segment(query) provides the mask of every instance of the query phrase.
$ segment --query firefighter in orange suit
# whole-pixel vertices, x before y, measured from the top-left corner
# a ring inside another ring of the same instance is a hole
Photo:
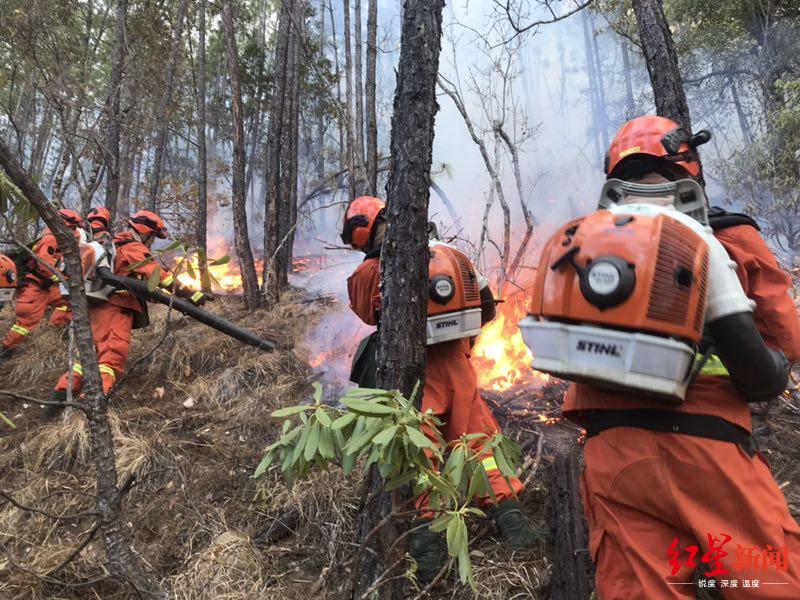
[[[470,362],[470,344],[467,338],[427,346],[427,362],[421,405],[421,411],[432,410],[444,423],[442,433],[446,441],[455,441],[463,434],[482,433],[491,436],[501,430],[478,390],[476,373]],[[370,197],[359,197],[350,204],[346,213],[342,238],[344,242],[366,253],[365,259],[348,280],[350,307],[365,323],[379,326],[381,305],[380,298],[380,250],[386,230],[383,201]],[[534,532],[524,516],[516,496],[522,489],[522,483],[515,477],[507,481],[500,472],[491,454],[483,456],[483,464],[498,505],[490,508],[502,534],[512,546],[518,548],[530,546],[535,538]],[[439,534],[422,527],[409,536],[409,549],[417,564],[417,576],[421,581],[431,580],[444,564]],[[370,365],[354,378],[363,387],[374,387],[374,346],[371,352],[363,343],[356,361],[365,361]],[[482,322],[487,322],[494,317],[494,301],[486,279],[478,274],[482,304]],[[414,527],[431,520],[433,513],[428,512],[427,495],[416,499],[421,518],[414,522]],[[377,344],[377,335],[373,334],[370,342]],[[487,497],[486,504],[492,505]]]
[[[135,319],[141,316],[146,308],[137,297],[126,291],[118,290],[105,301],[90,301],[89,313],[104,393],[109,391],[124,371],[130,348],[131,335]],[[193,292],[176,281],[171,273],[161,268],[156,261],[150,259],[150,248],[155,238],[164,239],[168,236],[163,220],[152,211],[139,211],[128,220],[129,230],[119,234],[113,239],[116,250],[114,273],[122,276],[149,279],[154,271],[159,272],[159,286],[171,290],[177,295],[185,297],[198,306],[205,303],[206,297],[200,292]],[[51,396],[51,401],[62,402],[66,400],[69,381],[71,376],[73,392],[77,394],[81,391],[83,370],[81,364],[75,363],[71,371],[63,374]],[[58,413],[60,408],[48,406],[44,414],[48,418]]]
[[[90,228],[90,232],[93,240],[103,242],[111,239],[110,220],[110,213],[106,207],[94,207],[87,213],[86,220]]]
[[[59,279],[47,266],[55,268],[61,260],[62,255],[54,235],[47,228],[43,234],[33,245],[31,249],[38,259],[29,258],[26,263],[26,273],[19,286],[15,307],[16,321],[12,326],[10,331],[3,340],[0,352],[0,364],[4,363],[39,324],[44,316],[48,307],[54,308],[48,323],[53,326],[63,326],[71,321],[71,313],[67,302],[60,294],[58,285]],[[58,214],[75,234],[77,240],[82,241],[82,219],[78,213],[69,209],[61,209]]]
[[[596,588],[601,600],[641,600],[696,597],[695,573],[700,568],[700,585],[722,587],[725,598],[787,599],[800,597],[800,528],[792,516],[763,456],[756,450],[751,433],[751,413],[747,402],[760,399],[757,386],[776,389],[763,373],[745,393],[734,387],[728,371],[706,342],[707,351],[697,359],[695,380],[689,386],[683,405],[666,404],[631,393],[602,390],[587,384],[573,384],[568,390],[563,407],[564,415],[588,430],[581,490],[590,531],[590,550],[596,566]],[[775,352],[782,351],[791,363],[800,357],[800,319],[787,291],[791,283],[760,235],[757,225],[748,217],[713,208],[709,212],[709,223],[737,266],[737,273],[746,294],[757,303],[753,317],[765,343]],[[657,184],[701,175],[696,146],[703,141],[662,117],[644,116],[624,124],[611,145],[606,164],[607,177],[643,184]]]

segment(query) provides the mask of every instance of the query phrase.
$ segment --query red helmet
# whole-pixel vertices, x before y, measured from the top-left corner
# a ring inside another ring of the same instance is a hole
[[[64,222],[73,230],[79,228],[83,226],[83,221],[80,215],[76,211],[69,209],[61,209],[58,211]]]
[[[352,201],[346,211],[341,238],[344,243],[349,244],[355,249],[366,251],[369,247],[375,224],[379,216],[385,209],[385,202],[377,198],[368,196],[362,196]]]
[[[108,229],[110,221],[110,213],[106,207],[95,207],[88,212],[86,220],[88,221],[93,231],[102,231]]]
[[[156,214],[150,211],[142,210],[134,214],[128,221],[129,226],[141,235],[153,234],[157,237],[163,239],[167,237],[167,230],[163,220]]]
[[[605,164],[605,172],[609,177],[613,177],[613,173],[623,162],[628,163],[628,158],[661,158],[681,167],[692,177],[697,177],[700,173],[700,164],[696,147],[710,140],[711,133],[704,129],[693,135],[673,121],[664,117],[645,115],[628,121],[617,133],[610,145]]]
[[[0,288],[13,288],[17,286],[17,272],[16,265],[12,259],[6,255],[0,254]]]

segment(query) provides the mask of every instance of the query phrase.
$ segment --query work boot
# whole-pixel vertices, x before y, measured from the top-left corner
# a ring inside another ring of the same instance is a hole
[[[505,540],[512,549],[528,548],[532,547],[538,535],[527,519],[522,510],[522,505],[516,499],[508,499],[500,502],[493,511],[492,515],[499,530]]]
[[[428,527],[433,519],[417,519],[412,522],[412,529],[425,524],[425,526],[410,533],[408,546],[409,552],[417,564],[416,579],[423,583],[428,583],[434,579],[444,565],[443,533],[431,531]]]
[[[63,409],[63,406],[48,405],[44,407],[43,416],[44,420],[51,420],[60,414]],[[67,399],[67,391],[53,390],[49,400],[52,402],[66,403]]]
[[[7,361],[11,358],[13,354],[13,350],[9,348],[3,347],[0,350],[0,368]]]

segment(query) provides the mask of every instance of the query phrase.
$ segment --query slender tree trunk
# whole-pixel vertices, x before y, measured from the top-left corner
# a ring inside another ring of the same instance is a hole
[[[207,249],[207,192],[208,188],[207,173],[206,116],[206,0],[201,0],[198,4],[198,31],[199,35],[198,50],[197,72],[198,138],[198,213],[195,233],[197,246],[205,253]],[[203,286],[208,288],[206,277],[203,277]]]
[[[120,105],[121,89],[125,52],[125,37],[127,10],[127,0],[118,0],[116,10],[116,36],[111,69],[107,117],[106,185],[106,208],[110,211],[111,222],[115,222],[118,205],[118,198],[120,183]]]
[[[155,143],[155,156],[151,176],[151,183],[148,201],[149,210],[156,211],[157,205],[161,174],[166,146],[174,78],[181,46],[183,23],[187,4],[187,0],[180,0],[177,19],[173,33],[172,43],[167,68],[164,91],[159,106],[157,116],[157,135]]]
[[[328,7],[330,15],[332,42],[334,53],[334,70],[336,77],[336,96],[338,106],[342,106],[342,101],[340,68],[338,46],[338,42],[336,30],[336,23],[330,1]],[[339,141],[339,171],[343,170],[348,163],[345,157],[346,153],[345,138],[345,132],[346,126],[341,122],[338,129]]]
[[[733,100],[736,110],[739,123],[745,143],[749,144],[753,144],[753,136],[745,113],[742,106],[739,96],[737,84],[735,80],[730,81],[730,87]]]
[[[600,57],[598,38],[594,24],[594,18],[589,16],[589,23],[591,28],[592,48],[592,53],[595,65],[597,89],[598,113],[599,119],[600,137],[603,149],[607,149],[609,145],[608,127],[609,117],[605,91],[602,64]],[[584,15],[590,15],[589,11],[585,10]]]
[[[621,38],[621,49],[626,91],[626,119],[633,119],[636,115],[636,108],[633,94],[632,77],[632,72],[628,46],[628,42],[626,38]]]
[[[325,106],[323,96],[317,97],[316,112],[316,139],[315,143],[316,163],[316,179],[318,185],[325,181],[325,142],[324,138],[325,130]],[[319,22],[320,42],[320,57],[324,59],[327,40],[326,38],[324,0],[321,0],[319,14],[320,18]],[[325,223],[325,211],[321,211],[320,218],[321,222]]]
[[[671,119],[687,130],[691,132],[691,119],[680,72],[672,35],[663,10],[662,0],[633,0],[633,7],[636,15],[641,43],[654,94],[657,115]]]
[[[344,16],[345,74],[345,118],[346,140],[346,162],[348,169],[348,179],[350,198],[355,198],[357,193],[357,170],[354,133],[353,96],[351,44],[350,0],[343,0]]]
[[[399,389],[408,396],[423,378],[426,361],[426,321],[428,274],[428,247],[427,224],[435,115],[437,111],[436,84],[441,44],[443,0],[406,0],[404,13],[391,137],[391,163],[387,188],[387,218],[389,224],[381,255],[381,291],[382,313],[378,359],[378,385],[384,389]],[[400,543],[390,557],[386,551],[398,534],[394,522],[380,531],[374,545],[375,554],[364,552],[362,564],[355,565],[356,581],[354,597],[359,599],[377,577],[404,555]],[[391,509],[388,494],[382,491],[382,481],[374,466],[369,473],[368,487],[359,516],[357,539],[364,539],[366,532],[388,514]],[[402,577],[393,577],[380,590],[380,598],[398,599],[402,597]]]
[[[120,510],[121,496],[117,484],[113,439],[107,416],[108,401],[103,393],[96,349],[93,341],[87,302],[83,285],[82,268],[77,241],[59,216],[56,207],[49,202],[41,190],[15,159],[3,140],[0,140],[0,163],[10,178],[22,191],[54,234],[64,257],[77,349],[83,369],[84,384],[81,404],[87,417],[91,438],[91,458],[96,472],[96,505],[110,573],[121,580],[131,583],[137,588],[139,598],[163,598],[167,596],[145,571],[137,555],[132,549],[120,526]]]
[[[377,8],[378,0],[369,0],[367,27],[366,89],[365,91],[366,101],[366,156],[368,193],[374,196],[378,195],[377,184],[377,164],[378,158],[377,135],[376,86],[377,41]]]
[[[589,80],[589,99],[591,107],[592,121],[594,133],[593,138],[598,164],[602,165],[607,146],[603,146],[600,137],[600,126],[599,103],[597,99],[598,89],[596,66],[594,59],[593,49],[587,11],[583,11],[582,15],[585,55]]]
[[[362,27],[362,21],[361,0],[354,0],[354,36],[355,72],[355,126],[356,156],[355,161],[358,167],[359,181],[361,181],[365,162],[364,135],[364,124],[365,120],[364,109],[363,60]]]
[[[245,309],[250,310],[256,309],[260,303],[259,287],[249,239],[244,182],[245,178],[245,145],[242,100],[239,78],[239,67],[232,4],[232,0],[224,0],[222,7],[222,18],[226,41],[227,59],[230,81],[233,118],[233,149],[232,190],[235,243],[243,280]]]
[[[275,302],[279,293],[278,281],[270,282],[270,278],[274,272],[274,257],[280,242],[280,214],[282,209],[280,205],[283,200],[281,196],[281,174],[285,156],[282,147],[285,118],[288,74],[291,55],[291,45],[290,41],[293,13],[295,0],[284,0],[281,6],[276,43],[274,85],[272,94],[267,145],[265,195],[264,252],[262,284],[264,292],[269,291],[272,296],[268,296],[269,302]]]

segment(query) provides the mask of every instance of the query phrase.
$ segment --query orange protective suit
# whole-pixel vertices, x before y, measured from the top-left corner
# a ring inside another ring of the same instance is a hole
[[[125,291],[118,291],[110,297],[107,302],[90,301],[89,311],[94,341],[98,352],[98,361],[104,393],[108,393],[124,370],[130,348],[134,314],[142,312],[142,306],[137,297]],[[159,271],[160,284],[163,288],[171,286],[174,281],[172,274],[162,269],[156,262],[152,261],[133,267],[150,256],[149,248],[135,239],[131,232],[123,232],[115,237],[116,255],[114,270],[117,275],[148,279],[155,270]],[[72,391],[78,393],[82,385],[82,365],[75,363],[71,372],[65,373],[57,383],[56,390],[66,392],[70,376],[74,377]]]
[[[786,500],[771,475],[768,464],[759,452],[752,457],[738,444],[681,434],[661,433],[634,427],[618,427],[605,430],[587,440],[581,491],[590,532],[590,548],[596,567],[596,587],[601,600],[695,597],[694,567],[685,565],[692,551],[703,573],[713,573],[726,598],[800,598],[800,528],[789,513]],[[767,345],[782,350],[791,362],[800,358],[800,320],[788,290],[790,283],[756,229],[742,224],[715,233],[738,266],[737,272],[746,294],[757,302],[754,319]],[[581,425],[591,421],[591,410],[657,409],[716,416],[751,432],[750,407],[726,377],[700,374],[689,388],[684,403],[678,406],[660,404],[633,394],[603,390],[577,383],[568,389],[563,408],[564,416]],[[787,560],[771,566],[761,559],[770,556],[768,546]],[[742,586],[758,580],[758,589]]]
[[[490,437],[501,430],[478,390],[476,373],[469,360],[469,340],[463,339],[427,346],[427,363],[421,405],[422,413],[429,409],[444,422],[442,434],[447,442],[456,441],[462,434],[483,433]],[[367,324],[376,325],[380,311],[380,275],[379,258],[373,257],[365,260],[348,279],[348,288],[351,309]],[[488,454],[483,457],[483,465],[487,473],[492,490],[498,503],[519,493],[522,489],[522,483],[515,477],[507,481],[498,468],[492,455]],[[427,497],[423,495],[417,499],[417,508],[422,511],[428,508]],[[476,451],[482,447],[482,442],[478,439],[474,444]],[[491,504],[491,498],[485,498],[482,504]],[[422,513],[422,517],[433,516]]]
[[[49,322],[51,326],[62,326],[70,322],[71,316],[67,300],[61,297],[58,286],[58,278],[43,265],[31,259],[28,264],[29,273],[25,277],[18,290],[15,308],[16,321],[2,342],[4,348],[11,350],[21,345],[42,320],[48,307],[54,307]],[[34,245],[32,250],[39,260],[54,268],[62,258],[54,235],[48,229]]]

